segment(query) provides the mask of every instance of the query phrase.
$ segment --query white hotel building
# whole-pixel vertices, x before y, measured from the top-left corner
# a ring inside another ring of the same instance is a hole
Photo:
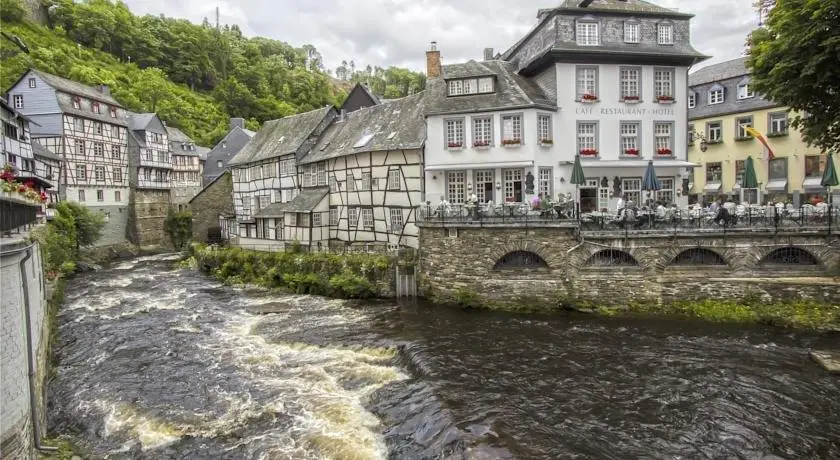
[[[484,61],[442,66],[439,50],[427,51],[428,84],[426,165],[425,170],[426,200],[436,203],[442,196],[452,203],[460,203],[473,192],[483,201],[524,201],[541,192],[556,199],[559,194],[575,193],[575,186],[569,183],[574,156],[580,153],[587,182],[579,191],[582,211],[614,208],[619,196],[626,192],[637,203],[647,197],[640,192],[643,173],[651,159],[664,188],[655,198],[687,205],[686,184],[692,163],[686,162],[687,138],[687,74],[690,66],[706,58],[690,46],[689,23],[691,16],[638,0],[565,0],[559,7],[538,11],[538,23],[528,34],[501,56],[486,49]]]

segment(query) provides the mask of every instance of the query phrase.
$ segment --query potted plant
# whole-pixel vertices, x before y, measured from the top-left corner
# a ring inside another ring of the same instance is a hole
[[[478,148],[486,148],[490,146],[490,145],[489,141],[474,141],[473,146],[473,147]]]
[[[673,96],[667,95],[657,95],[656,99],[658,103],[672,103],[675,101],[674,100]]]
[[[583,156],[596,156],[598,152],[597,153],[597,149],[591,148],[585,148],[580,150],[580,154]]]
[[[580,102],[589,103],[595,102],[599,99],[596,95],[587,93],[583,93],[580,98]]]
[[[625,149],[625,155],[632,156],[638,156],[639,154],[639,150],[636,148],[627,148],[629,149]]]
[[[505,146],[517,146],[521,144],[521,139],[503,139],[502,141],[502,145]]]
[[[449,142],[448,144],[448,148],[453,149],[461,148],[463,144],[460,142]]]
[[[640,102],[640,97],[637,95],[627,95],[623,96],[623,102],[628,103],[636,103]]]
[[[672,151],[670,148],[664,147],[665,148],[661,148],[657,149],[657,154],[660,155],[672,155]]]

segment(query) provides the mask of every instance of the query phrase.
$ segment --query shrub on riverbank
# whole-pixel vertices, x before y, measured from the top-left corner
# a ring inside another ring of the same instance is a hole
[[[104,218],[100,214],[92,212],[86,207],[77,203],[63,202],[56,207],[56,213],[54,217],[48,224],[37,228],[29,235],[32,239],[38,241],[42,252],[44,269],[49,279],[53,279],[61,275],[66,275],[75,271],[80,252],[80,248],[92,245],[101,237],[104,226]]]
[[[228,284],[251,284],[274,289],[281,289],[300,294],[310,294],[344,298],[368,298],[385,296],[388,290],[387,275],[391,264],[388,257],[381,255],[361,253],[335,254],[330,253],[278,252],[265,252],[232,248],[221,248],[193,245],[190,250],[199,269]]]
[[[716,300],[711,300],[684,302],[661,305],[640,304],[630,306],[630,311],[635,312],[686,316],[714,322],[760,323],[784,327],[810,329],[835,329],[840,330],[840,304],[830,304],[807,300],[784,302],[765,303],[757,299],[753,301],[749,299],[740,302]]]

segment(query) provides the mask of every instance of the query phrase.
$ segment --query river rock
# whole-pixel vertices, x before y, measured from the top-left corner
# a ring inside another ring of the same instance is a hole
[[[840,353],[836,352],[822,351],[811,351],[810,354],[811,358],[819,364],[826,370],[833,373],[840,373]]]

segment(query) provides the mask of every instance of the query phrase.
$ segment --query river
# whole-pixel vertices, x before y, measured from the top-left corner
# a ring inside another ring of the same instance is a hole
[[[308,296],[279,296],[225,286],[197,272],[174,269],[174,256],[153,256],[118,262],[100,271],[82,274],[71,280],[59,318],[58,369],[49,387],[49,426],[51,435],[64,434],[92,458],[133,459],[377,459],[740,458],[840,458],[840,379],[821,370],[806,357],[809,347],[840,348],[838,336],[795,333],[770,328],[714,325],[686,321],[569,316],[533,317],[464,312],[425,306],[399,307],[391,303],[356,304]]]

